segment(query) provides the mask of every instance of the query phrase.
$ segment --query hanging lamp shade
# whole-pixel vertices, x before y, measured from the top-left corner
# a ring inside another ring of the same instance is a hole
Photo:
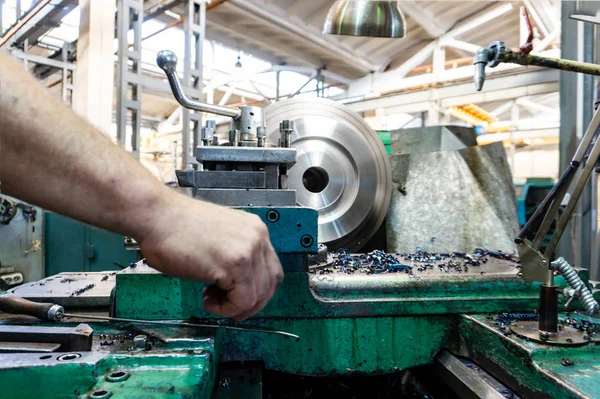
[[[401,38],[405,36],[406,27],[404,17],[400,9],[398,1],[380,0],[338,0],[330,7],[323,29],[324,34],[376,37],[387,38]]]

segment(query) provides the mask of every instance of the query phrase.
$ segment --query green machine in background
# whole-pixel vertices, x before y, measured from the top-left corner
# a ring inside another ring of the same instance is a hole
[[[101,229],[87,225],[69,218],[50,212],[44,212],[44,239],[45,261],[45,275],[50,276],[65,272],[95,272],[115,270],[121,269],[118,265],[125,267],[138,260],[137,252],[125,250],[123,236]]]
[[[528,178],[525,184],[516,184],[515,187],[517,199],[517,206],[519,222],[522,228],[524,227],[528,220],[535,212],[544,199],[549,193],[554,186],[554,179],[550,178]]]
[[[388,155],[392,155],[391,140],[391,132],[389,131],[377,131],[377,133],[381,139],[384,146]]]

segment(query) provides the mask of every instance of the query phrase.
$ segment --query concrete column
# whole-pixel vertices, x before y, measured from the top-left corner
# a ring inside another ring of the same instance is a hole
[[[87,119],[104,133],[108,135],[111,130],[113,110],[114,68],[114,50],[113,46],[115,33],[115,14],[116,0],[80,0],[79,3],[81,12],[79,37],[77,45],[77,66],[75,76],[73,99],[73,109],[80,115]]]

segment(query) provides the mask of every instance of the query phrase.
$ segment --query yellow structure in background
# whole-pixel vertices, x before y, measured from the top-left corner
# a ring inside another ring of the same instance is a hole
[[[450,107],[449,112],[452,116],[458,119],[462,120],[475,126],[485,126],[487,132],[487,127],[493,122],[499,121],[498,118],[490,114],[479,106],[472,104],[466,104],[468,105]]]

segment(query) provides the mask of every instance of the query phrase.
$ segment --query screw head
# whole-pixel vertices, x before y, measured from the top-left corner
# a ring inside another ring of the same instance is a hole
[[[274,210],[269,210],[266,215],[267,220],[271,223],[275,223],[280,220],[280,215],[278,211]]]
[[[300,242],[303,247],[307,248],[311,246],[312,246],[314,241],[312,236],[308,235],[305,235],[301,237]]]
[[[544,260],[541,262],[542,266],[547,266],[548,264],[549,263],[545,260]]]
[[[523,278],[523,273],[521,272],[520,271],[517,275],[518,278],[521,279]]]

